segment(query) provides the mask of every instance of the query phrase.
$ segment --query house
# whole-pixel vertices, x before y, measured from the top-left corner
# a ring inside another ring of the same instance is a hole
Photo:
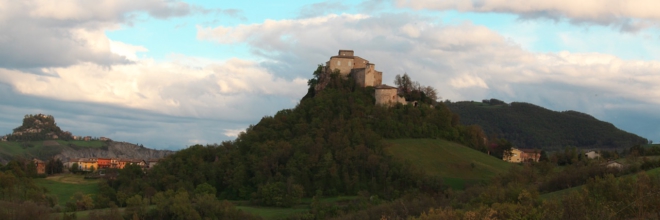
[[[586,153],[585,152],[585,156],[589,159],[595,159],[600,158],[600,154],[598,152],[594,151],[590,151]]]
[[[85,141],[90,141],[91,140],[91,136],[86,136],[82,139]]]
[[[71,167],[74,163],[78,163],[78,159],[69,159],[68,161],[63,163],[63,166],[68,169],[72,168]]]
[[[609,161],[600,165],[605,166],[608,168],[616,169],[618,170],[622,170],[624,167],[624,165],[616,161]]]
[[[135,165],[137,165],[143,168],[146,168],[147,166],[147,164],[145,160],[139,159],[131,159],[130,162],[130,164]]]
[[[109,158],[97,158],[98,169],[99,168],[110,168],[112,164],[111,163],[111,159]]]
[[[513,163],[528,162],[538,162],[540,158],[540,151],[535,149],[522,149],[512,148],[512,149],[509,155],[504,155],[503,160]]]
[[[34,157],[33,161],[36,166],[37,175],[38,174],[43,174],[47,173],[44,171],[46,170],[45,165],[46,165],[45,162],[35,158]]]
[[[130,164],[130,159],[121,158],[117,160],[117,166],[116,168],[120,169],[124,169],[124,167],[128,164]]]
[[[100,137],[99,140],[102,141],[109,141],[112,140],[106,137]]]
[[[160,159],[149,159],[147,162],[147,167],[150,169],[156,165]]]
[[[79,169],[85,171],[98,170],[98,166],[97,159],[95,158],[82,158],[78,160]]]
[[[119,168],[119,158],[111,158],[110,161],[110,168]]]
[[[380,105],[393,106],[397,104],[398,103],[406,104],[406,102],[405,98],[398,96],[397,88],[383,84],[375,87],[375,91],[376,105]]]
[[[0,139],[0,141],[7,141],[7,136],[2,136]]]
[[[326,74],[329,74],[338,71],[340,75],[345,77],[352,76],[355,80],[357,84],[363,87],[381,85],[382,81],[382,72],[375,70],[375,64],[369,62],[369,61],[358,56],[354,56],[354,50],[339,50],[338,55],[336,56],[332,56],[329,61],[326,62],[325,69]]]

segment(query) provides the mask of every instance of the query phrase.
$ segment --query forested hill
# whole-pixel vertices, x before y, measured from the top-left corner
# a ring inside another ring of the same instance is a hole
[[[37,114],[35,115],[26,115],[23,119],[22,125],[14,129],[12,134],[7,134],[7,139],[10,141],[31,141],[50,140],[55,139],[68,140],[72,139],[71,133],[66,131],[62,131],[56,124],[55,119],[52,115]]]
[[[508,104],[495,99],[478,102],[465,102],[445,103],[451,111],[458,114],[462,123],[468,125],[480,125],[488,136],[496,135],[500,138],[505,138],[518,147],[525,148],[535,148],[547,150],[559,149],[568,146],[573,146],[584,149],[599,148],[627,148],[639,144],[646,144],[648,140],[639,136],[619,129],[610,123],[599,120],[590,115],[574,111],[559,112],[546,109],[542,107],[527,103],[515,102]]]
[[[317,93],[309,94],[295,108],[282,110],[273,116],[264,117],[258,124],[251,126],[234,141],[208,146],[194,146],[180,151],[159,162],[149,173],[145,183],[135,185],[147,184],[159,191],[181,187],[192,189],[199,184],[208,183],[216,189],[218,197],[225,199],[249,199],[266,206],[289,206],[302,196],[326,195],[355,195],[361,191],[373,193],[386,198],[395,198],[408,189],[420,189],[439,190],[438,182],[427,178],[418,170],[397,161],[384,151],[383,138],[439,138],[458,142],[476,149],[485,149],[483,132],[475,127],[460,126],[454,115],[442,104],[436,107],[424,104],[418,107],[399,105],[390,108],[375,105],[374,89],[358,87],[354,81],[334,75],[325,88]],[[126,189],[126,194],[138,194],[140,189]],[[132,184],[127,182],[115,184],[118,189]],[[311,82],[309,91],[313,91],[314,86]]]

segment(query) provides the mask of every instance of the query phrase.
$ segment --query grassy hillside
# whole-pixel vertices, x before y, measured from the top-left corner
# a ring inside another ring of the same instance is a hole
[[[45,141],[24,141],[20,142],[16,141],[12,141],[0,142],[0,158],[7,160],[9,160],[14,157],[18,156],[30,159],[33,158],[37,158],[45,160],[61,152],[65,147],[71,147],[75,149],[86,148],[99,148],[103,146],[105,142],[99,141],[79,141],[73,140],[69,141],[59,140],[49,140]]]
[[[85,180],[83,175],[67,174],[61,174],[59,175],[49,176],[48,178],[42,179],[35,179],[35,183],[39,186],[44,187],[49,190],[49,194],[55,195],[58,199],[58,203],[62,206],[77,192],[81,192],[84,194],[89,194],[96,195],[99,189],[98,186],[98,180]]]
[[[454,188],[461,189],[468,183],[477,181],[486,180],[500,173],[505,172],[513,165],[501,160],[457,143],[439,139],[391,139],[385,141],[388,146],[385,148],[386,152],[399,159],[411,162],[415,166],[423,170],[428,174],[442,177],[446,183]]]
[[[538,148],[548,151],[560,149],[566,146],[574,146],[581,148],[597,149],[612,148],[628,148],[635,145],[648,143],[646,139],[619,129],[610,123],[599,120],[590,115],[574,111],[557,112],[532,104],[515,102],[508,104],[498,101],[485,101],[483,102],[467,102],[445,103],[450,110],[459,115],[462,124],[471,125],[479,125],[490,136],[494,135],[508,140],[516,146],[523,148]]]

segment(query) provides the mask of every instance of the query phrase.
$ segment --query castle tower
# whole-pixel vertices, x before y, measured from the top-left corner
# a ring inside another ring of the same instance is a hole
[[[377,86],[382,84],[382,72],[375,70],[375,64],[371,63],[367,60],[358,56],[355,56],[353,50],[339,50],[339,51],[337,56],[332,56],[329,61],[326,62],[325,71],[328,74],[338,71],[341,76],[347,77],[350,75],[356,80],[357,84],[363,87],[372,86]]]

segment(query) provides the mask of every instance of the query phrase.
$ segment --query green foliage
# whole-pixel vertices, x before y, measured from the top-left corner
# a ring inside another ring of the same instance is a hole
[[[69,211],[76,211],[89,210],[93,208],[94,208],[94,202],[90,194],[84,194],[80,192],[76,192],[69,200],[66,204],[66,209]]]
[[[268,206],[287,207],[291,207],[299,202],[303,194],[303,187],[299,185],[295,184],[288,185],[279,181],[274,183],[269,183],[262,186],[258,189],[256,198],[259,202],[257,203]]]
[[[207,194],[201,194],[191,198],[186,190],[178,190],[175,192],[171,190],[164,192],[158,192],[152,200],[155,203],[156,207],[148,212],[145,219],[248,219],[258,219],[255,217],[245,213],[237,209],[230,203],[226,201],[218,201],[213,195]]]
[[[647,140],[634,134],[623,131],[606,122],[600,121],[589,115],[573,111],[559,112],[549,110],[532,104],[515,102],[508,105],[498,100],[491,100],[483,103],[467,102],[445,103],[452,111],[460,115],[461,121],[467,125],[475,124],[480,125],[487,134],[507,139],[512,142],[514,146],[521,148],[539,148],[545,150],[556,150],[566,146],[575,146],[579,148],[626,148],[640,144],[647,144]]]

